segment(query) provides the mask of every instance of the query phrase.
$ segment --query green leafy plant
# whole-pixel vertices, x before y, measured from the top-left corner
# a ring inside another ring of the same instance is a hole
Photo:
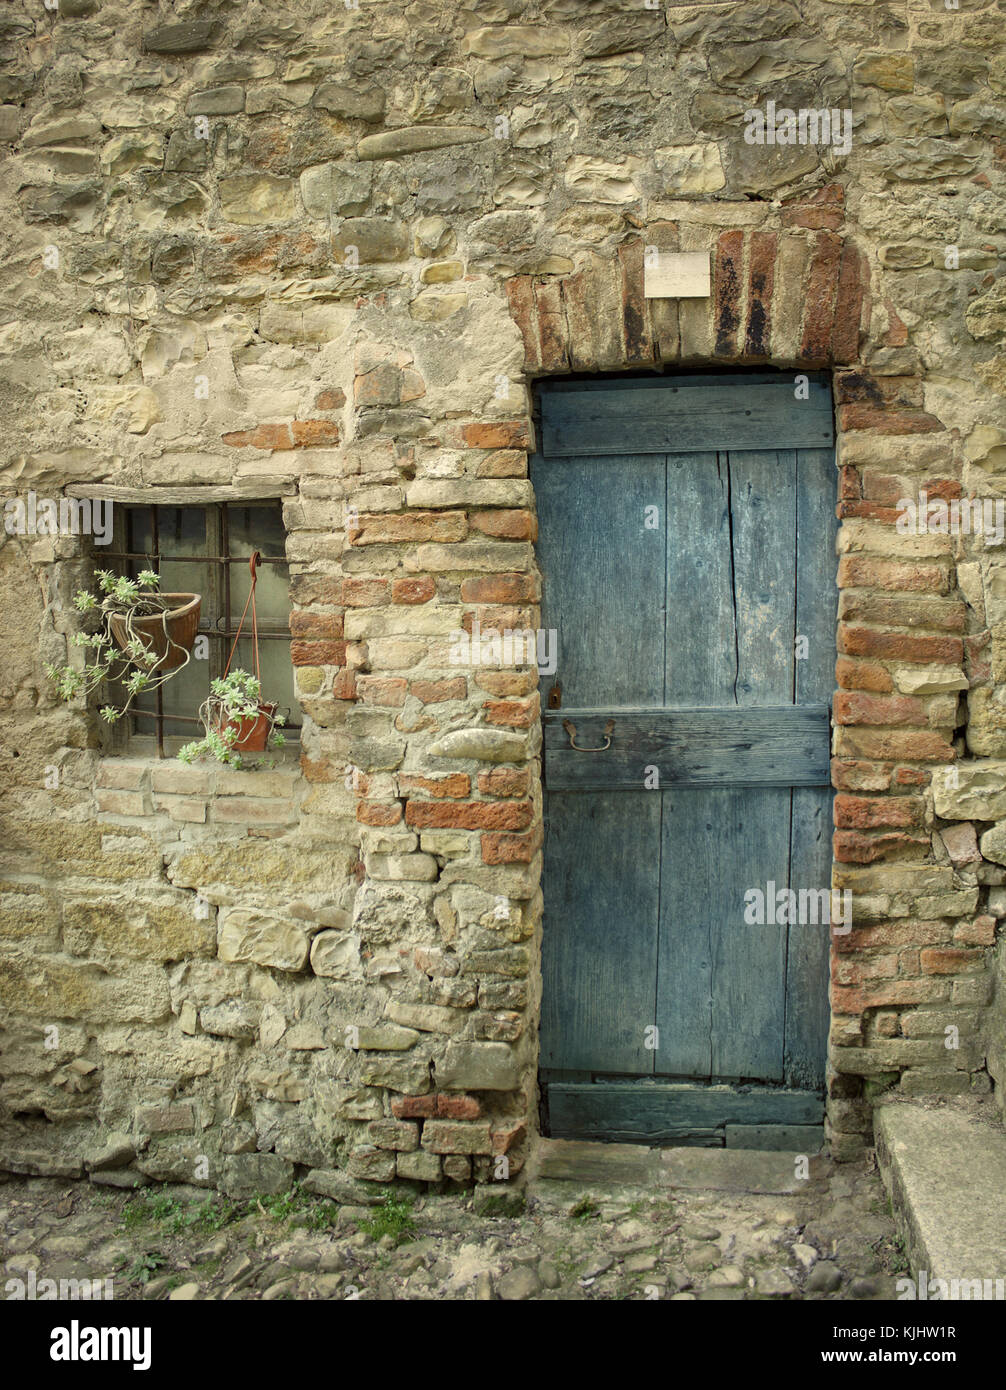
[[[127,1273],[127,1279],[131,1282],[137,1281],[146,1284],[154,1274],[168,1263],[167,1257],[156,1251],[150,1251],[138,1257]]]
[[[596,1201],[590,1195],[583,1197],[573,1206],[569,1210],[568,1215],[575,1220],[583,1220],[599,1216],[600,1209]]]
[[[381,1194],[380,1204],[374,1208],[373,1215],[358,1222],[359,1228],[365,1231],[376,1241],[385,1236],[391,1236],[397,1245],[414,1238],[415,1226],[411,1213],[412,1199],[398,1196],[391,1190],[386,1188]]]
[[[101,709],[101,717],[110,724],[118,722],[138,695],[155,690],[188,664],[188,651],[183,662],[169,670],[154,670],[162,659],[136,631],[134,624],[138,618],[165,617],[171,610],[171,603],[159,593],[160,577],[152,570],[143,570],[133,579],[103,570],[96,570],[97,595],[82,588],[75,593],[72,603],[80,614],[100,620],[98,630],[77,632],[70,641],[87,652],[83,669],[46,664],[46,675],[55,683],[59,697],[68,702],[82,695],[86,697],[105,681],[122,680],[126,697],[120,709],[108,704]],[[121,649],[115,642],[110,619],[114,615],[120,618],[126,633],[126,640]]]
[[[337,1204],[327,1199],[319,1199],[303,1191],[300,1183],[295,1183],[288,1192],[281,1194],[261,1194],[250,1201],[247,1207],[247,1215],[263,1214],[276,1221],[285,1221],[294,1226],[316,1231],[325,1230],[337,1223],[339,1210]]]
[[[278,1221],[287,1220],[302,1206],[304,1199],[301,1192],[300,1185],[295,1183],[286,1193],[276,1194],[259,1194],[248,1203],[248,1213],[253,1215],[256,1211]]]
[[[139,1191],[122,1210],[122,1229],[131,1230],[150,1223],[156,1223],[166,1235],[177,1235],[187,1230],[218,1231],[242,1218],[245,1213],[244,1207],[228,1199],[210,1195],[198,1203],[184,1203],[172,1196],[166,1185],[158,1190],[146,1189]]]
[[[200,708],[199,715],[204,727],[204,738],[185,745],[178,753],[180,761],[190,764],[200,757],[208,756],[237,769],[249,766],[246,746],[250,730],[246,726],[264,718],[268,721],[267,749],[283,748],[286,738],[277,728],[285,723],[285,716],[276,712],[276,706],[261,701],[261,682],[247,671],[237,668],[224,677],[211,680],[211,694]]]

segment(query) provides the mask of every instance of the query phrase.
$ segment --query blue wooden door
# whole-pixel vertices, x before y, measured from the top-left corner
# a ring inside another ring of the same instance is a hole
[[[541,1076],[544,1126],[554,1136],[768,1146],[811,1144],[822,1122],[827,1003],[828,923],[777,921],[776,894],[790,887],[816,906],[831,882],[830,709],[834,661],[835,474],[828,382],[779,373],[550,383],[541,390],[541,447],[531,464],[538,511],[544,626],[558,632],[558,668],[543,678],[545,841]]]

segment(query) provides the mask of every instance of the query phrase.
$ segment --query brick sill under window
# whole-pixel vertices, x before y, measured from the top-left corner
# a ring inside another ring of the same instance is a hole
[[[297,789],[301,780],[299,743],[265,756],[275,765],[258,770],[237,771],[214,762],[189,766],[174,759],[152,756],[107,758],[100,761],[96,772],[94,794],[99,813],[136,819],[166,816],[180,825],[246,826],[277,835],[297,822]]]

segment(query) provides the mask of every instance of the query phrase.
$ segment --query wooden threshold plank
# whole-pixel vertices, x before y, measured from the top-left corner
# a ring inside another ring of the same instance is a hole
[[[821,1094],[773,1088],[612,1083],[552,1083],[548,1087],[549,1122],[552,1136],[591,1139],[631,1137],[637,1142],[667,1142],[687,1132],[717,1130],[728,1124],[769,1125],[818,1125],[823,1123],[824,1103]]]

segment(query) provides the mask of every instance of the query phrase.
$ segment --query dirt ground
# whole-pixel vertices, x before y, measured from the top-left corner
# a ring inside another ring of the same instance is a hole
[[[485,1214],[485,1203],[463,1189],[437,1196],[375,1191],[375,1206],[346,1206],[299,1191],[233,1203],[203,1189],[172,1186],[131,1191],[44,1178],[12,1178],[0,1183],[0,1297],[72,1296],[74,1287],[59,1280],[102,1280],[101,1290],[118,1300],[345,1299],[560,1300],[889,1299],[907,1267],[880,1177],[865,1165],[826,1163],[798,1195],[590,1187],[576,1182],[538,1181],[507,1214]]]

